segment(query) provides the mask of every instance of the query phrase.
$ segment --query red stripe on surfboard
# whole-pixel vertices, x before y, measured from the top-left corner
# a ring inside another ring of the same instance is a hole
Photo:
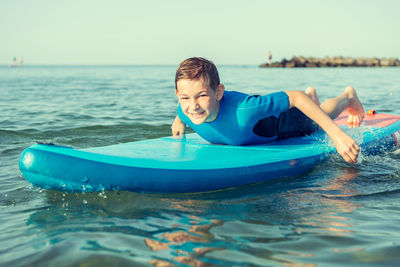
[[[400,120],[400,116],[396,115],[377,113],[371,115],[367,113],[366,113],[364,118],[363,125],[369,126],[380,127],[385,127],[396,122],[396,121]],[[347,112],[343,112],[342,114],[338,116],[335,120],[336,123],[340,125],[347,125],[348,114]]]

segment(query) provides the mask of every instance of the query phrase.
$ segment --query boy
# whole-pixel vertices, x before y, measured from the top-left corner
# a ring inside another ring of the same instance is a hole
[[[278,139],[311,134],[321,127],[333,141],[338,152],[348,163],[356,163],[358,154],[360,149],[353,139],[337,126],[332,120],[346,109],[349,114],[348,122],[358,127],[364,118],[364,109],[353,87],[347,87],[341,96],[327,100],[319,106],[319,101],[314,88],[308,88],[306,92],[294,91],[279,92],[263,96],[254,96],[232,91],[225,91],[224,85],[220,83],[218,72],[214,64],[203,58],[190,58],[183,61],[177,69],[175,80],[176,94],[179,100],[178,113],[171,127],[173,136],[180,136],[184,134],[186,125],[190,127],[206,140],[212,143],[236,145],[243,145],[264,143]]]

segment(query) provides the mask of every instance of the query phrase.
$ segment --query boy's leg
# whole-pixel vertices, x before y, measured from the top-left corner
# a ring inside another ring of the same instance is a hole
[[[293,108],[289,110],[280,114],[279,118],[278,135],[278,139],[284,139],[292,137],[302,136],[309,135],[319,130],[319,126],[313,121],[305,115],[297,108]],[[309,86],[305,91],[305,92],[317,105],[321,105],[320,104],[315,88]]]
[[[348,121],[357,126],[361,123],[364,117],[364,110],[354,88],[349,85],[340,96],[326,100],[320,106],[323,111],[332,119],[334,119],[346,109],[349,113],[349,117]],[[312,133],[318,130],[318,126],[309,118],[296,108],[293,108],[288,111],[281,113],[279,120],[279,126],[278,139],[290,138],[291,137],[307,135]],[[308,87],[305,92],[316,104],[320,104],[316,91],[314,87]]]
[[[337,97],[329,99],[325,101],[320,105],[322,109],[326,112],[331,119],[335,119],[339,115],[346,109],[349,114],[348,122],[358,125],[361,123],[364,117],[364,110],[362,105],[358,97],[354,88],[350,86],[348,86],[341,95]]]
[[[316,104],[320,106],[320,102],[316,92],[316,89],[312,87],[307,87],[309,88],[306,88],[305,92]]]

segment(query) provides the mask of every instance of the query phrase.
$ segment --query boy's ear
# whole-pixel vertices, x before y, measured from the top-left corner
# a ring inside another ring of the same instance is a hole
[[[175,91],[176,96],[178,96],[178,90],[176,88]]]
[[[217,99],[219,102],[222,98],[224,93],[225,88],[223,84],[219,84],[217,90]]]

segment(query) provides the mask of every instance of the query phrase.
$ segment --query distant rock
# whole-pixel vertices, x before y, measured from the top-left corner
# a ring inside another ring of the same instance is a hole
[[[260,67],[270,68],[270,67],[274,68],[278,67],[279,68],[299,68],[297,67],[304,68],[309,67],[313,68],[324,67],[400,67],[400,60],[396,58],[366,58],[362,57],[358,58],[344,57],[327,57],[323,58],[305,57],[300,56],[298,57],[293,57],[289,60],[283,59],[279,62],[272,62],[271,64],[265,63],[260,65]]]

